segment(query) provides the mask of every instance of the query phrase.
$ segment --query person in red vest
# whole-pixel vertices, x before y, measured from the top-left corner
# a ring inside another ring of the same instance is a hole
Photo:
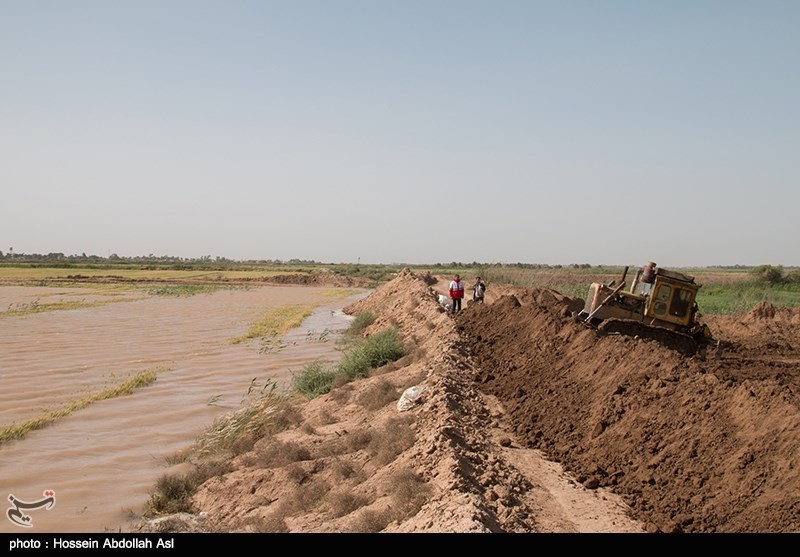
[[[655,279],[657,267],[655,262],[649,260],[646,265],[642,268],[641,275],[642,287],[641,294],[644,295],[648,294],[651,292]]]
[[[451,304],[451,309],[453,313],[461,312],[462,300],[464,296],[464,286],[458,274],[456,274],[451,282],[449,286],[449,295],[452,301]]]

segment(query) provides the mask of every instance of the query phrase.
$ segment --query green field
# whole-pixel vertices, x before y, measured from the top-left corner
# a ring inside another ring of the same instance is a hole
[[[78,284],[95,281],[128,281],[148,284],[148,289],[160,288],[163,293],[192,293],[237,281],[267,281],[281,275],[310,275],[322,273],[348,277],[362,277],[375,286],[390,279],[405,267],[417,272],[446,276],[459,273],[468,283],[480,275],[491,287],[492,283],[524,287],[540,287],[553,289],[565,295],[584,298],[592,282],[608,283],[621,277],[625,267],[580,265],[561,266],[518,264],[513,265],[489,264],[379,265],[323,264],[305,262],[289,263],[262,263],[200,260],[196,261],[167,262],[159,261],[94,262],[90,264],[71,261],[28,261],[10,260],[6,257],[0,260],[0,285],[46,285],[54,283],[64,286],[73,281]],[[778,307],[800,307],[800,269],[765,265],[758,267],[724,268],[720,267],[671,269],[693,276],[702,287],[698,295],[698,304],[703,312],[709,314],[726,314],[747,312],[760,302],[768,302]],[[634,276],[637,269],[628,269],[628,281]],[[189,285],[194,282],[202,282],[207,286]]]

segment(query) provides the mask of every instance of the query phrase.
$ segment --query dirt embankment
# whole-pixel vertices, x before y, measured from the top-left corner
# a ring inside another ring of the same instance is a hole
[[[376,371],[371,378],[347,384],[301,406],[298,424],[233,459],[234,470],[205,482],[193,498],[193,508],[205,531],[566,532],[800,532],[800,311],[761,306],[744,316],[707,318],[715,334],[729,345],[720,359],[691,358],[649,339],[603,334],[576,321],[571,313],[583,303],[547,289],[513,289],[490,284],[483,304],[468,303],[457,317],[445,313],[435,296],[446,291],[449,279],[403,272],[346,311],[370,311],[378,317],[366,334],[396,326],[412,349],[411,354]],[[302,459],[279,465],[264,465],[264,454],[273,443],[304,449]],[[377,439],[405,431],[413,432],[388,459],[369,444],[351,442],[356,439]],[[423,394],[412,409],[400,412],[396,403],[405,389],[421,386]],[[288,504],[310,485],[318,486],[315,504]],[[333,503],[352,500],[350,507]]]

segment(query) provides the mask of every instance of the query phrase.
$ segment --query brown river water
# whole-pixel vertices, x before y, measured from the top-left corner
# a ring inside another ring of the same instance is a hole
[[[0,493],[6,503],[0,525],[0,533],[47,533],[127,532],[146,504],[158,478],[171,469],[167,458],[187,449],[219,417],[240,408],[253,379],[259,387],[270,381],[288,389],[292,375],[312,361],[336,362],[341,356],[334,343],[352,320],[341,310],[368,292],[303,286],[267,286],[182,297],[152,296],[131,291],[113,296],[124,301],[83,308],[14,315],[8,310],[63,301],[109,300],[110,294],[86,288],[18,287],[0,286],[0,430],[57,411],[120,384],[145,370],[156,370],[158,380],[129,394],[92,403],[20,438],[0,444]],[[292,304],[313,305],[317,307],[301,326],[266,346],[261,338],[233,345],[230,340],[246,333],[268,308]]]

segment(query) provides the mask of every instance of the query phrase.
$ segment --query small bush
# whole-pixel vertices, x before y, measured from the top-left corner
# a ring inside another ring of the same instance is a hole
[[[285,471],[288,479],[298,485],[299,485],[308,479],[308,475],[303,467],[297,463],[293,463],[285,468]]]
[[[309,482],[299,486],[292,494],[292,495],[280,504],[282,511],[281,516],[290,516],[311,510],[318,506],[322,500],[330,491],[330,486],[324,481],[319,480]]]
[[[751,274],[759,281],[774,285],[785,283],[784,270],[782,266],[761,265],[752,269]]]
[[[336,416],[326,409],[322,409],[318,417],[319,423],[321,425],[329,425],[337,422],[338,420]]]
[[[375,322],[376,316],[370,312],[365,311],[357,314],[347,330],[345,334],[352,336],[357,336],[363,333],[365,329]]]
[[[329,393],[337,373],[326,369],[322,362],[316,361],[305,366],[299,374],[292,377],[292,386],[294,390],[312,398]]]
[[[362,449],[365,449],[373,443],[373,434],[372,430],[360,430],[350,434],[346,437],[347,449],[351,452],[355,452]]]
[[[400,338],[397,328],[388,328],[367,338],[357,348],[346,353],[337,369],[338,373],[351,380],[368,376],[370,370],[380,367],[405,355],[407,351]]]
[[[357,342],[345,353],[342,359],[334,369],[328,369],[319,361],[313,362],[304,367],[302,371],[293,377],[293,390],[312,398],[331,392],[334,388],[339,387],[355,379],[367,377],[372,370],[405,356],[409,350],[402,344],[397,328],[389,328]]]
[[[377,511],[370,509],[364,509],[353,523],[353,532],[362,533],[376,533],[380,532],[394,520],[394,515],[391,509],[386,509],[381,511]]]
[[[391,462],[407,449],[413,445],[416,437],[415,431],[412,427],[413,421],[411,418],[404,417],[400,418],[394,418],[388,421],[381,435],[372,435],[369,441],[369,452],[373,454],[376,465],[382,466]]]
[[[292,386],[295,391],[312,398],[329,393],[335,388],[343,385],[353,380],[369,376],[371,371],[403,357],[409,352],[400,339],[400,335],[396,327],[391,327],[357,342],[346,352],[337,366],[332,369],[328,369],[319,361],[313,362],[305,366],[301,372],[292,378]]]
[[[331,510],[331,514],[335,517],[341,517],[351,513],[358,509],[363,507],[369,504],[369,500],[364,496],[354,494],[347,490],[337,490],[329,494],[328,501]]]
[[[391,495],[398,512],[402,514],[403,518],[407,518],[415,515],[430,497],[431,493],[431,488],[420,476],[410,469],[403,469],[396,472],[391,479]]]
[[[163,475],[157,480],[155,488],[155,493],[151,494],[150,503],[150,509],[154,515],[163,514],[172,514],[180,512],[189,512],[191,509],[190,498],[195,492],[197,487],[189,475],[171,476],[173,475]]]
[[[191,511],[191,498],[201,484],[211,477],[221,476],[233,469],[228,460],[220,459],[208,459],[200,462],[192,471],[182,475],[163,475],[156,482],[155,491],[151,493],[146,516],[152,516],[162,514],[171,514]]]
[[[343,480],[354,479],[359,483],[363,480],[358,470],[354,467],[353,463],[347,460],[339,458],[336,458],[331,465],[331,469],[336,477]]]

